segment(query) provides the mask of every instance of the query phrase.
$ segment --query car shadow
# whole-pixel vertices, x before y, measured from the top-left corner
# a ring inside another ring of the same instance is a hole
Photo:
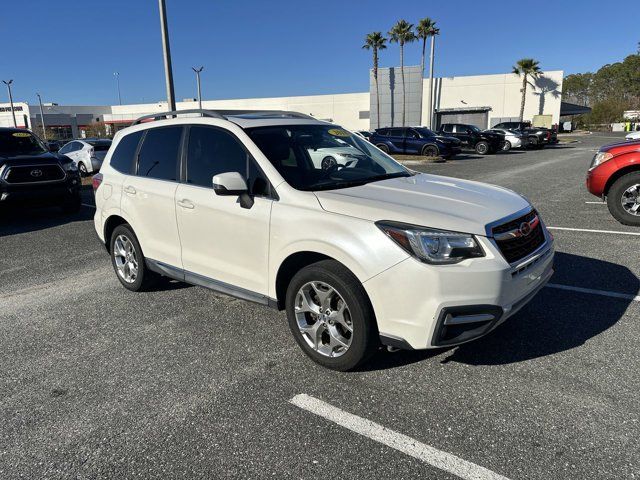
[[[79,222],[91,220],[95,214],[95,209],[83,206],[77,213],[65,213],[59,208],[35,208],[31,209],[23,208],[14,209],[9,211],[0,212],[0,237],[33,232],[75,222]]]
[[[521,362],[558,353],[576,348],[615,325],[623,316],[632,300],[602,296],[547,287],[543,289],[529,304],[488,335],[475,341],[447,349],[415,351],[403,351],[392,354],[378,355],[362,369],[367,370],[378,370],[399,367],[450,352],[440,363],[456,362],[471,365],[501,365]],[[592,258],[558,252],[555,259],[556,274],[551,279],[551,283],[588,288],[595,288],[613,284],[623,286],[617,289],[631,295],[637,295],[640,288],[640,281],[633,272],[624,266]]]

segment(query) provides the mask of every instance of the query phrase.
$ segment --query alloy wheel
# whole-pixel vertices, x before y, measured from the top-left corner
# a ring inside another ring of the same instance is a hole
[[[115,239],[113,250],[113,254],[118,274],[126,283],[134,283],[138,275],[138,261],[136,252],[133,243],[126,235],[121,234]]]
[[[636,216],[640,216],[640,184],[636,184],[627,188],[623,193],[621,199],[622,206],[625,211],[630,214]]]
[[[303,285],[296,294],[294,308],[295,316],[300,333],[309,347],[320,354],[327,357],[338,357],[346,353],[350,346],[353,338],[353,324],[349,307],[341,295],[327,283],[319,281],[312,281]]]

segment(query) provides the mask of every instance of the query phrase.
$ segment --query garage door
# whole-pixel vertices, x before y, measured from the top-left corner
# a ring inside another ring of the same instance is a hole
[[[438,127],[444,123],[458,123],[474,125],[482,129],[488,128],[488,111],[457,111],[453,112],[437,112],[437,125]]]

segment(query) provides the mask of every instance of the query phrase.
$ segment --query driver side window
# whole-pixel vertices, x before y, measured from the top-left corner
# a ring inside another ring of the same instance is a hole
[[[190,126],[187,155],[186,183],[212,189],[212,176],[228,172],[239,172],[246,180],[251,194],[261,196],[269,195],[270,191],[269,183],[262,172],[240,142],[233,135],[217,128],[205,126]]]

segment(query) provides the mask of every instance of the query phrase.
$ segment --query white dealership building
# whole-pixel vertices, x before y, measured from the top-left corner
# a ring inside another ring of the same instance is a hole
[[[481,128],[488,128],[501,121],[518,120],[520,111],[522,79],[514,73],[436,78],[433,85],[434,126],[447,122],[471,123]],[[377,99],[375,83],[371,74],[369,92],[285,97],[218,100],[203,100],[203,108],[223,110],[290,110],[312,115],[317,118],[331,121],[353,130],[369,130],[377,126]],[[80,137],[90,123],[103,122],[113,131],[123,128],[140,116],[167,110],[167,102],[161,101],[156,103],[102,106],[65,106],[46,103],[43,108],[45,125],[58,131],[63,138]],[[527,89],[524,119],[557,125],[561,115],[562,71],[547,71],[540,78],[530,80]],[[402,87],[399,68],[379,69],[380,126],[400,126],[402,122]],[[410,125],[428,125],[428,78],[421,82],[419,67],[405,67],[406,105],[405,124]],[[40,106],[18,102],[13,105],[17,126],[40,130]],[[14,126],[9,104],[0,104],[0,126]],[[191,99],[177,103],[177,110],[197,108],[197,101]]]

